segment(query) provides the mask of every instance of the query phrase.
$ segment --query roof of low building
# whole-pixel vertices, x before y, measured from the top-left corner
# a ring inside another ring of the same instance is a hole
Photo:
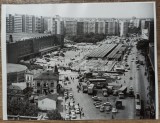
[[[46,98],[57,101],[57,94],[55,93],[56,94],[51,94],[39,97],[38,100],[39,101],[46,99]]]
[[[18,86],[14,85],[10,85],[9,87],[8,85],[8,89],[13,90],[23,90]]]
[[[27,67],[23,65],[17,64],[8,63],[7,66],[7,73],[21,72],[27,70]]]
[[[19,83],[12,83],[13,86],[17,86],[18,87],[22,90],[24,90],[26,87],[26,82],[21,82]]]
[[[34,79],[35,80],[59,80],[59,75],[58,74],[53,72],[53,70],[46,70],[46,71],[39,73],[37,73],[39,74],[35,76]]]

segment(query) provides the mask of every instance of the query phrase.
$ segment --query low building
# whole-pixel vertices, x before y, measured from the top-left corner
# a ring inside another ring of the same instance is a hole
[[[55,94],[50,94],[52,95],[43,96],[38,98],[38,108],[41,110],[47,111],[50,110],[55,110],[57,107],[57,95]]]
[[[45,70],[35,75],[34,76],[31,72],[27,72],[25,76],[26,82],[28,87],[32,87],[35,93],[38,94],[42,94],[46,95],[50,94],[57,93],[57,86],[59,82],[59,73],[56,65],[54,68],[54,70],[50,69]]]
[[[10,63],[19,63],[20,60],[26,60],[32,58],[36,57],[34,56],[39,56],[48,52],[56,50],[58,48],[63,45],[64,36],[60,35],[50,35],[46,36],[33,38],[30,38],[22,40],[17,41],[13,41],[14,39],[12,41],[12,42],[7,43],[7,62]]]

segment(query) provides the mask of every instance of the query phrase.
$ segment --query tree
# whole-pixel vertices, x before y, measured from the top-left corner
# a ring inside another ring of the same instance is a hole
[[[149,45],[149,41],[147,40],[142,40],[138,42],[137,45],[137,49],[143,51],[141,52],[147,53],[147,50]]]
[[[57,109],[56,110],[52,110],[47,112],[47,117],[48,115],[49,120],[63,120],[63,118],[60,113],[59,113]]]
[[[28,100],[24,100],[19,97],[15,97],[10,99],[8,97],[7,104],[7,111],[8,115],[14,115],[29,116],[36,116],[34,117],[38,116],[38,108],[36,104],[31,104]]]

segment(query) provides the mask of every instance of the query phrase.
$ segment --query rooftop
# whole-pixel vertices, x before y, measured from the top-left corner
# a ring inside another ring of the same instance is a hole
[[[21,72],[26,70],[27,68],[27,67],[23,65],[17,64],[8,63],[7,66],[7,73]]]
[[[34,80],[59,80],[59,77],[56,73],[55,74],[53,70],[46,70],[42,72],[37,74],[34,78]]]
[[[57,94],[51,94],[43,96],[42,96],[38,98],[39,101],[47,98],[53,100],[55,100],[56,102],[57,98]]]
[[[21,41],[21,40],[33,38],[47,36],[52,34],[37,33],[7,33],[6,36],[6,40],[8,43],[9,39],[9,35],[12,35],[13,39],[13,41]]]

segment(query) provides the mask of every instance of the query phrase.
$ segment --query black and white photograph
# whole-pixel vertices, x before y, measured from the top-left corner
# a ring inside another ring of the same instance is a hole
[[[3,110],[3,119],[6,120],[92,120],[137,119],[157,119],[159,114],[158,107],[158,89],[157,66],[157,50],[156,27],[156,15],[155,2],[122,2],[104,3],[67,3],[45,4],[2,4],[2,24],[2,38],[1,42],[2,52]]]

